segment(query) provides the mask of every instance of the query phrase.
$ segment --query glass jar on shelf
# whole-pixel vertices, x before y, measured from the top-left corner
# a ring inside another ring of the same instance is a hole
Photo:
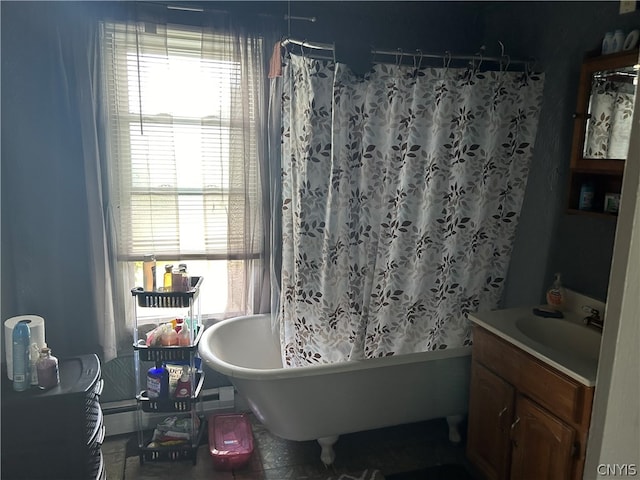
[[[38,379],[38,385],[41,390],[52,388],[58,385],[60,381],[59,378],[59,374],[58,359],[51,354],[51,349],[47,347],[40,348],[39,358],[36,362],[37,377]]]

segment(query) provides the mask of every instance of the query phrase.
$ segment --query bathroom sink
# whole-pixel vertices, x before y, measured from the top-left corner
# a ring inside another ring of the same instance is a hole
[[[528,338],[544,346],[563,354],[573,356],[580,360],[597,361],[599,357],[601,334],[594,329],[586,326],[560,319],[531,317],[521,317],[516,320],[516,328]]]

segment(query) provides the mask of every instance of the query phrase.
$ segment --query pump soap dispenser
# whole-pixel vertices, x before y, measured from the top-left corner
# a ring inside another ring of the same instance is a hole
[[[546,294],[547,304],[551,307],[557,310],[562,310],[564,305],[565,297],[565,291],[562,285],[561,280],[561,274],[556,272],[555,276],[554,281],[550,288],[548,289]]]

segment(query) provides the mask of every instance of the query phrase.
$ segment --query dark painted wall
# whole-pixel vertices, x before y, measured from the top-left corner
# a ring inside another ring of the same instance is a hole
[[[98,351],[91,292],[89,286],[86,195],[83,165],[77,125],[78,119],[69,108],[65,73],[60,66],[60,45],[53,32],[70,20],[53,4],[30,2],[20,3],[2,2],[2,98],[2,164],[1,169],[2,207],[2,295],[1,300],[2,322],[11,315],[36,314],[45,317],[47,341],[56,355],[72,355]]]
[[[565,214],[573,123],[572,114],[575,110],[581,61],[587,52],[599,49],[605,33],[619,28],[627,32],[640,26],[640,11],[619,15],[619,2],[546,2],[505,2],[487,3],[483,16],[486,45],[502,40],[513,55],[537,57],[540,69],[546,73],[543,104],[534,155],[523,210],[511,263],[504,300],[505,306],[528,305],[543,300],[545,290],[551,284],[554,272],[562,272],[565,285],[578,291],[602,300],[606,299],[616,222],[609,219]]]

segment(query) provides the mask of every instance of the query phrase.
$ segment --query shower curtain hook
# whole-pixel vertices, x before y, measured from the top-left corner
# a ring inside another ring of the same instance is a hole
[[[483,52],[484,52],[486,48],[484,44],[480,47],[480,51],[477,54],[478,58],[479,56],[479,61],[477,67],[473,69],[475,70],[479,70],[481,65],[483,61]]]
[[[533,74],[535,72],[537,64],[537,59],[535,58],[530,58],[526,65],[527,65],[528,73],[529,76]]]
[[[508,68],[510,64],[510,56],[505,54],[505,49],[504,45],[501,41],[497,41],[500,46],[501,50],[501,56],[500,65],[501,71],[507,71]],[[506,64],[503,70],[502,66],[503,68],[503,59],[506,59]]]
[[[415,56],[419,57],[418,58],[417,63],[417,68],[418,70],[421,69],[423,58],[423,53],[421,49],[416,49],[416,52],[419,54]],[[414,66],[415,64],[415,58],[417,57],[414,57]]]
[[[403,56],[403,52],[402,48],[398,48],[397,50],[399,53],[399,57],[397,54],[396,57],[396,66],[400,66],[402,62]]]
[[[498,41],[499,46],[500,44],[501,50],[501,56],[502,58],[505,54],[505,49],[504,44],[500,41]]]
[[[449,51],[445,51],[445,55],[443,58],[443,67],[446,69],[448,69],[450,65],[452,58],[451,52]]]
[[[510,59],[509,55],[505,55],[501,58],[506,58],[506,64],[504,67],[504,69],[502,69],[502,64],[503,66],[502,59],[500,63],[501,65],[501,71],[507,71],[510,64]]]

